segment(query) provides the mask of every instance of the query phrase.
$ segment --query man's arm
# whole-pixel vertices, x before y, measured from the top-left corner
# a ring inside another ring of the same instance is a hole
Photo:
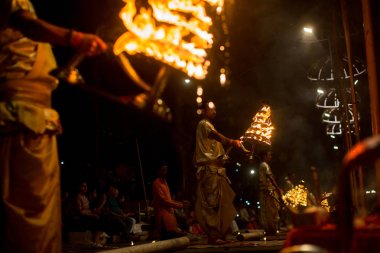
[[[224,145],[231,146],[238,148],[242,147],[241,146],[241,144],[239,140],[234,140],[226,137],[217,131],[215,130],[211,130],[207,138],[214,139],[220,142]]]
[[[270,180],[272,184],[275,188],[276,192],[278,193],[280,200],[281,202],[282,200],[282,196],[284,195],[284,191],[279,187],[275,179],[274,180],[274,175],[272,174],[267,174],[268,179]]]
[[[51,43],[52,44],[63,46],[69,46],[88,56],[92,56],[97,55],[103,52],[107,49],[106,43],[99,37],[93,34],[89,34],[76,31],[54,25],[36,17],[30,12],[23,10],[19,10],[11,15],[9,25],[13,27],[31,39],[38,41]]]
[[[161,205],[162,203],[165,207],[178,208],[183,208],[184,206],[184,204],[180,202],[173,200],[169,197],[170,192],[167,192],[163,186],[159,184],[154,184],[153,187],[153,191],[159,199],[160,203]]]

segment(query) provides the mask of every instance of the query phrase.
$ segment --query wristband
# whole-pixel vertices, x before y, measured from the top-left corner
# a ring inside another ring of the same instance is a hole
[[[226,138],[221,142],[225,145],[229,145],[228,146],[232,144],[232,140],[228,138]]]

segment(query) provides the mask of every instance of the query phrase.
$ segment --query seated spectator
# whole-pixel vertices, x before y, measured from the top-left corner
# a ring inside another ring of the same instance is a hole
[[[86,195],[88,190],[87,182],[82,182],[79,187],[79,191],[76,196],[75,203],[77,217],[79,218],[78,224],[82,228],[91,231],[92,235],[92,241],[98,245],[100,241],[100,237],[103,232],[101,230],[99,215],[94,212],[94,211],[90,209],[90,204],[89,200]]]
[[[247,228],[250,229],[255,229],[259,228],[258,221],[258,216],[255,211],[253,207],[251,206],[247,206],[247,209],[250,216],[250,221]]]
[[[119,204],[117,199],[119,192],[117,188],[110,186],[107,192],[107,200],[105,206],[105,215],[107,223],[110,224],[108,233],[112,235],[119,233],[123,236],[124,239],[129,240],[134,239],[132,231],[133,227],[136,223],[136,219],[129,217],[127,213],[124,213]]]
[[[102,192],[98,192],[98,191],[95,187],[94,190],[93,188],[89,197],[90,204],[90,208],[95,214],[100,215],[104,214],[104,207],[106,203],[107,199],[107,198],[106,194]]]
[[[246,229],[248,224],[250,221],[250,216],[246,207],[243,202],[239,202],[238,205],[238,211],[237,209],[238,215],[235,220],[237,224],[240,229]]]
[[[130,202],[128,202],[124,194],[119,194],[117,199],[120,207],[125,214],[129,217],[131,217],[135,216],[135,212],[132,211],[130,207]]]

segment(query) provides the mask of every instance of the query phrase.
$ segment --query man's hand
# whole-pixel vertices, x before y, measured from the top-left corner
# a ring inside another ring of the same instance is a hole
[[[99,37],[97,35],[86,33],[79,32],[72,30],[71,30],[69,35],[70,37],[69,39],[70,45],[77,49],[79,52],[84,54],[87,56],[93,56],[98,55],[106,51],[107,50],[107,46],[105,42]]]
[[[9,25],[18,30],[27,37],[36,41],[47,42],[55,45],[70,46],[79,51],[79,53],[89,56],[94,56],[105,52],[107,48],[107,44],[98,36],[94,34],[81,32],[57,26],[46,21],[38,18],[31,12],[23,10],[20,10],[13,13],[10,18]]]
[[[239,140],[231,140],[230,145],[236,148],[241,148],[241,141]]]

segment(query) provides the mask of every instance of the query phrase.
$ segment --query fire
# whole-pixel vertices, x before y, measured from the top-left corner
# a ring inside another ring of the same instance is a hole
[[[269,106],[265,105],[264,105],[260,111],[253,117],[251,125],[247,130],[242,138],[243,139],[252,139],[271,145],[271,137],[272,131],[274,128],[272,125],[270,117],[271,117],[271,110]]]
[[[207,56],[206,50],[212,47],[213,41],[213,36],[209,31],[212,24],[212,19],[206,14],[206,2],[210,7],[222,8],[225,0],[147,0],[150,8],[142,7],[137,10],[135,0],[123,0],[126,4],[120,12],[120,16],[127,31],[118,38],[114,45],[114,51],[115,55],[119,55],[125,51],[128,55],[143,54],[165,63],[173,67],[181,70],[190,76],[199,79],[203,79],[207,74],[207,69],[210,63],[206,58]]]
[[[303,184],[299,184],[301,185],[298,185],[286,192],[286,194],[282,196],[282,198],[285,204],[289,207],[297,210],[301,210],[306,207],[312,205],[308,200],[309,190]],[[327,196],[318,204],[322,207],[328,212],[330,212],[331,208],[328,201]]]
[[[330,207],[327,199],[325,199],[321,201],[321,206],[326,209],[327,212],[330,212],[331,211],[331,207]]]
[[[306,207],[308,204],[307,198],[308,192],[307,188],[305,186],[301,185],[297,185],[292,189],[287,192],[283,197],[285,204],[294,208],[299,207]]]

